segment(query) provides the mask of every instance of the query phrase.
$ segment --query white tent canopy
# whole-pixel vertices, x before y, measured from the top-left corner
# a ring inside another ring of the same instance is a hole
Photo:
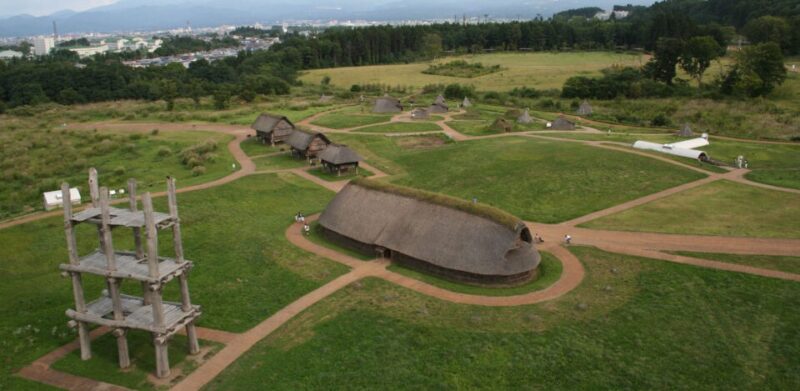
[[[43,192],[44,206],[46,210],[52,210],[63,206],[62,192],[59,190],[55,191]],[[81,196],[78,188],[70,188],[70,197],[72,205],[81,205]]]
[[[661,144],[639,140],[634,143],[633,147],[637,149],[650,150],[672,155],[696,159],[699,160],[704,160],[708,159],[708,155],[702,151],[686,148],[674,147],[669,144]]]

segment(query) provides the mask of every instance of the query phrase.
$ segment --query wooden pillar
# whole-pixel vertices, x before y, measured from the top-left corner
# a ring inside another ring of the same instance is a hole
[[[141,234],[141,228],[135,226],[132,230],[133,234],[136,258],[140,260],[144,259],[144,251]],[[131,178],[128,183],[129,211],[135,212],[138,210],[136,197],[137,183],[135,179]],[[148,283],[143,281],[141,283],[143,299],[143,305],[150,305]]]
[[[110,223],[109,202],[109,193],[107,188],[103,187],[99,189],[100,191],[99,200],[101,211],[101,230],[103,239],[102,246],[102,250],[105,256],[107,263],[107,269],[110,271],[116,271],[116,259],[113,247],[113,241]],[[113,314],[114,320],[119,321],[124,320],[120,290],[120,286],[121,280],[116,278],[108,278],[107,280],[109,293],[112,301]],[[114,334],[117,340],[119,364],[121,368],[126,368],[130,366],[130,362],[128,346],[125,331],[117,329]]]
[[[62,200],[64,212],[64,225],[70,264],[76,266],[80,263],[74,227],[72,223],[72,207],[70,189],[68,183],[62,183],[61,189],[62,193]],[[86,313],[87,311],[82,283],[82,277],[80,273],[74,272],[70,272],[76,311],[80,313]],[[91,358],[91,342],[88,325],[84,322],[77,322],[82,361],[87,360]]]
[[[149,192],[144,194],[142,199],[145,224],[145,233],[147,244],[147,257],[149,276],[153,278],[160,278],[158,263],[158,242],[157,238],[158,234],[153,215],[153,209],[151,195]],[[164,327],[164,320],[162,296],[162,291],[160,282],[149,286],[151,303],[155,327]]]
[[[98,183],[97,172],[95,168],[89,168],[89,184],[91,200],[93,207],[99,207],[99,192]]]
[[[167,181],[168,189],[168,203],[170,216],[173,220],[173,224],[172,228],[175,259],[178,264],[185,262],[183,251],[179,216],[178,211],[176,191],[176,183],[175,178],[169,177]],[[187,312],[192,310],[188,282],[188,275],[186,271],[178,277],[181,294],[182,311]],[[188,349],[190,354],[195,354],[199,352],[199,345],[197,337],[195,322],[190,322],[186,325],[186,329],[188,340]]]
[[[160,338],[154,338],[154,342],[156,358],[156,374],[158,378],[164,378],[170,376],[170,371],[168,353],[168,346],[167,341],[160,341],[159,342]]]

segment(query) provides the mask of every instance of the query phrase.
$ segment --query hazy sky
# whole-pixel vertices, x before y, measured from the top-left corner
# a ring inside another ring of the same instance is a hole
[[[0,0],[0,15],[14,15],[27,13],[36,16],[47,15],[61,10],[68,9],[79,11],[85,10],[94,7],[113,3],[117,0]]]

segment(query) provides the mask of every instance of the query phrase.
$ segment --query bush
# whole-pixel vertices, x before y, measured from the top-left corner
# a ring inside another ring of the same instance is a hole
[[[168,156],[172,154],[172,150],[169,147],[165,146],[160,146],[157,151],[157,155],[161,157],[165,157]]]
[[[154,136],[159,134],[159,129],[152,129],[150,133],[150,134]]]
[[[350,88],[350,91],[353,92],[360,92],[362,91],[362,87],[361,86],[357,84],[353,84]]]
[[[666,126],[670,125],[671,121],[663,114],[658,114],[652,119],[651,124],[653,126]]]
[[[455,83],[446,86],[444,90],[444,97],[448,99],[459,100],[465,97],[475,97],[475,87],[470,85],[470,86],[463,85]]]
[[[206,173],[206,169],[204,166],[200,165],[199,165],[192,168],[192,175],[194,176],[198,176],[202,175]]]
[[[114,175],[119,176],[120,176],[124,175],[126,171],[125,167],[121,166],[116,166],[113,171]]]
[[[524,98],[531,98],[531,99],[540,97],[541,93],[534,88],[524,87],[516,87],[510,91],[510,95],[515,97]]]

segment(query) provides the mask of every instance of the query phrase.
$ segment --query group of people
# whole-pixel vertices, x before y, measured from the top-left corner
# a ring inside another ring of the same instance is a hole
[[[298,223],[302,223],[303,225],[303,233],[306,235],[310,235],[310,227],[306,221],[306,219],[304,215],[300,212],[298,212],[295,216],[295,221]]]
[[[534,243],[543,243],[544,241],[542,237],[537,233],[535,233],[534,236]],[[568,244],[567,245],[571,244],[572,237],[568,234],[567,233],[564,237],[564,244]]]

